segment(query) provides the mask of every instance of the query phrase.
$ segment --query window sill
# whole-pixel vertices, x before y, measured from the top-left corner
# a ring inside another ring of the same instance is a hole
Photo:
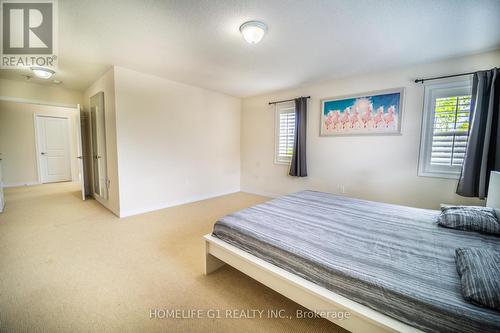
[[[274,163],[274,164],[279,165],[288,165],[288,167],[291,163],[291,161],[279,161],[275,160]]]
[[[439,178],[448,179],[453,179],[458,180],[460,177],[460,173],[456,173],[452,172],[448,173],[444,172],[435,172],[423,171],[419,171],[418,174],[419,177]]]

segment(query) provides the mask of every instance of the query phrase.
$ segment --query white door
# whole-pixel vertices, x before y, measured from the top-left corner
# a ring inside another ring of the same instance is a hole
[[[5,204],[4,196],[3,191],[3,184],[2,167],[2,156],[0,152],[0,212],[2,212]]]
[[[46,183],[67,181],[71,180],[70,144],[69,127],[69,119],[57,117],[41,116],[36,115],[37,143],[39,157],[39,162],[40,178],[42,183]]]

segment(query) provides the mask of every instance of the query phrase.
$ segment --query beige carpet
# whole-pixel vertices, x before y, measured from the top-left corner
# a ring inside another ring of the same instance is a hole
[[[10,189],[6,190],[7,205],[4,213],[0,214],[0,332],[48,331],[52,332],[103,331],[231,332],[341,332],[340,328],[323,319],[254,319],[150,319],[150,309],[215,310],[284,309],[292,318],[299,306],[234,269],[228,266],[208,276],[202,275],[203,259],[202,235],[209,233],[215,220],[228,213],[265,201],[264,197],[240,193],[157,211],[120,220],[92,199],[84,202],[79,198],[78,184],[64,183]]]

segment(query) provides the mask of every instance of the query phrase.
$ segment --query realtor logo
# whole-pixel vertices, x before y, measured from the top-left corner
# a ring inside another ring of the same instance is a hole
[[[30,2],[18,0],[1,0],[1,14],[2,20],[1,29],[2,43],[1,68],[31,67],[32,66],[53,68],[57,65],[56,44],[55,34],[57,22],[56,18],[57,8],[57,4],[56,0],[35,0]]]

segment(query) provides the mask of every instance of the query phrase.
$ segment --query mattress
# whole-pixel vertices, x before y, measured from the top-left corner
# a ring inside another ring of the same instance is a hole
[[[500,238],[477,233],[448,229],[438,226],[436,221],[439,211],[414,208],[368,201],[311,191],[303,191],[267,202],[226,216],[216,222],[213,232],[214,236],[251,254],[339,294],[412,326],[428,332],[500,332],[500,313],[468,303],[462,298],[460,281],[455,264],[455,249],[459,247],[469,247],[500,248]]]

